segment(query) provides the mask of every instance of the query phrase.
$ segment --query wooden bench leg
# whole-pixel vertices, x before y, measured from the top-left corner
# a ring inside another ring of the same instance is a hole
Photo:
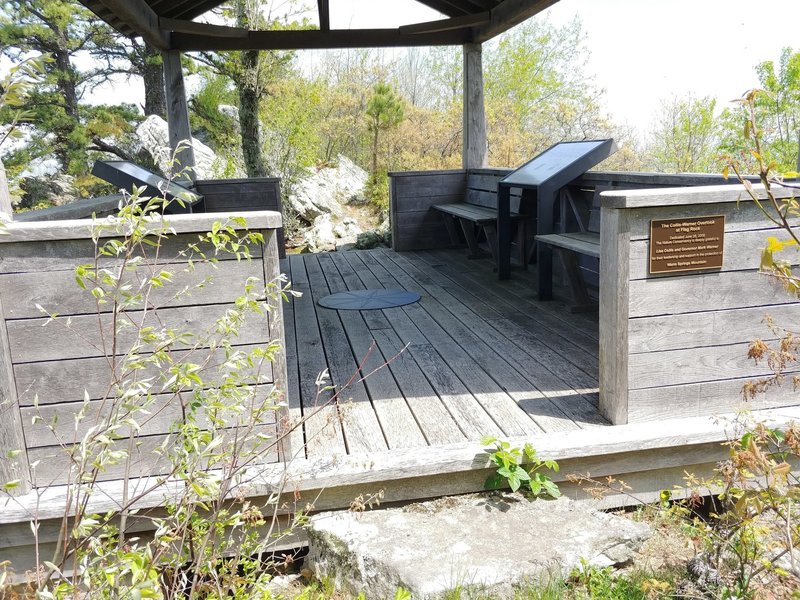
[[[456,229],[454,221],[455,217],[442,212],[442,216],[444,220],[445,227],[447,231],[452,246],[457,247],[461,246],[461,240]]]
[[[527,270],[528,262],[528,253],[526,245],[527,241],[527,228],[524,220],[517,221],[516,239],[518,260],[523,269]]]
[[[495,263],[495,269],[496,271],[497,253],[497,245],[498,243],[496,223],[484,223],[483,226],[493,263]]]
[[[474,225],[470,222],[464,219],[459,219],[460,224],[466,240],[469,251],[469,258],[480,258],[480,251],[475,233]]]
[[[568,278],[568,282],[572,293],[575,304],[569,308],[571,312],[587,312],[598,310],[598,305],[592,301],[589,295],[584,281],[581,275],[577,254],[574,252],[561,248],[555,248],[560,257]]]

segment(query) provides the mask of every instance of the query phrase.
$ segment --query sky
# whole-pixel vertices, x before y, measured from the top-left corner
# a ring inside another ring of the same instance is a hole
[[[577,15],[581,21],[590,55],[587,71],[594,76],[597,86],[605,90],[606,109],[618,123],[635,127],[641,136],[647,135],[661,103],[673,96],[710,96],[716,98],[719,111],[758,83],[754,65],[766,60],[778,61],[782,48],[789,46],[800,52],[800,0],[670,0],[666,2],[651,0],[562,0],[533,18],[545,18],[556,24],[566,24]],[[374,0],[330,0],[332,27],[379,27],[442,18],[438,13],[412,0],[396,0],[381,2]]]
[[[673,96],[710,96],[716,98],[718,110],[730,105],[730,101],[759,84],[754,66],[765,60],[778,61],[782,48],[788,46],[800,51],[800,0],[671,0],[659,2],[652,0],[561,0],[535,18],[548,19],[555,24],[566,24],[577,15],[581,20],[590,54],[587,71],[594,76],[596,86],[605,90],[605,108],[617,123],[634,127],[642,139],[648,134],[661,102]],[[441,18],[440,14],[413,0],[330,0],[331,28],[395,27],[399,25]],[[118,86],[115,91],[105,90],[95,96],[95,101],[112,101],[120,96]],[[141,86],[133,86],[134,93],[142,94]],[[316,11],[308,15],[316,18]]]

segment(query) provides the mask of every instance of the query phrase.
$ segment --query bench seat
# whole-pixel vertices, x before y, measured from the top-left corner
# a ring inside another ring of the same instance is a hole
[[[581,254],[591,256],[599,259],[600,255],[600,237],[599,233],[589,232],[570,232],[572,233],[537,235],[535,238],[537,241],[551,246],[560,248]]]
[[[459,218],[467,220],[480,225],[490,224],[496,222],[497,216],[497,210],[492,208],[470,204],[463,202],[458,203],[442,204],[433,205],[434,209],[444,212]],[[511,218],[513,220],[521,218],[520,213],[512,213]]]

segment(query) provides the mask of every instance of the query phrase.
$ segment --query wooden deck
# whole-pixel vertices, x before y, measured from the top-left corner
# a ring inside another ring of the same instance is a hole
[[[463,250],[404,252],[380,249],[342,253],[293,255],[280,264],[302,297],[294,299],[285,312],[288,367],[288,396],[293,420],[304,424],[296,429],[292,442],[293,453],[310,459],[477,441],[486,434],[502,437],[534,436],[545,433],[569,433],[608,424],[598,413],[598,327],[596,315],[570,314],[561,302],[536,302],[533,297],[533,273],[520,273],[511,281],[498,281],[488,260],[467,260]],[[317,301],[330,293],[352,290],[398,288],[419,292],[423,298],[417,303],[387,310],[339,311],[319,307]],[[320,391],[317,380],[326,369],[333,389]]]

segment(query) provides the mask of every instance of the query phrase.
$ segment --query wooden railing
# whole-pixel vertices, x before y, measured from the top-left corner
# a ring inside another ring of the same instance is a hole
[[[29,490],[32,474],[29,466],[36,462],[35,478],[38,485],[64,484],[69,458],[60,446],[59,431],[67,441],[75,435],[75,413],[89,410],[85,422],[90,424],[109,392],[110,368],[108,340],[114,338],[108,304],[101,305],[75,282],[75,266],[95,262],[92,220],[37,222],[12,222],[0,234],[0,448],[0,482],[19,480],[18,494]],[[165,305],[150,319],[154,327],[187,327],[196,332],[206,331],[243,293],[245,282],[252,277],[262,286],[279,276],[278,231],[281,226],[281,214],[270,211],[235,213],[245,218],[247,229],[261,232],[266,243],[252,248],[253,260],[239,260],[232,254],[219,256],[214,264],[195,263],[191,269],[180,268],[179,263],[187,261],[178,253],[219,221],[244,230],[225,213],[170,215],[165,220],[175,233],[164,239],[159,255],[160,263],[176,266],[179,287],[193,289],[190,294],[175,295],[174,287],[161,298],[152,297],[149,301]],[[168,407],[147,425],[140,439],[135,477],[159,473],[158,457],[153,451],[167,433],[174,411]],[[282,309],[279,304],[272,312],[249,320],[233,343],[243,347],[283,340]],[[281,352],[260,384],[283,386],[286,370],[285,355]],[[122,331],[115,354],[125,354],[133,340]],[[120,262],[113,257],[103,257],[100,264],[112,268]],[[100,476],[111,480],[120,475],[111,468]],[[55,434],[48,426],[58,414]],[[101,236],[114,236],[108,229]]]
[[[770,223],[740,185],[636,191],[604,192],[601,196],[600,355],[600,410],[615,423],[633,423],[679,416],[694,416],[730,412],[743,401],[742,390],[745,383],[772,373],[765,360],[758,364],[748,358],[749,343],[756,339],[774,339],[777,335],[763,322],[768,314],[780,325],[793,326],[800,302],[776,279],[759,273],[761,251],[769,236],[787,237],[786,233]],[[681,270],[659,274],[650,266],[650,253],[660,250],[651,237],[652,222],[668,218],[688,221],[724,217],[724,232],[720,241],[722,267],[695,271]],[[747,403],[750,408],[766,408],[800,404],[792,384],[772,388]],[[775,187],[779,199],[791,197],[792,190]],[[800,261],[795,251],[783,257],[798,265]]]

